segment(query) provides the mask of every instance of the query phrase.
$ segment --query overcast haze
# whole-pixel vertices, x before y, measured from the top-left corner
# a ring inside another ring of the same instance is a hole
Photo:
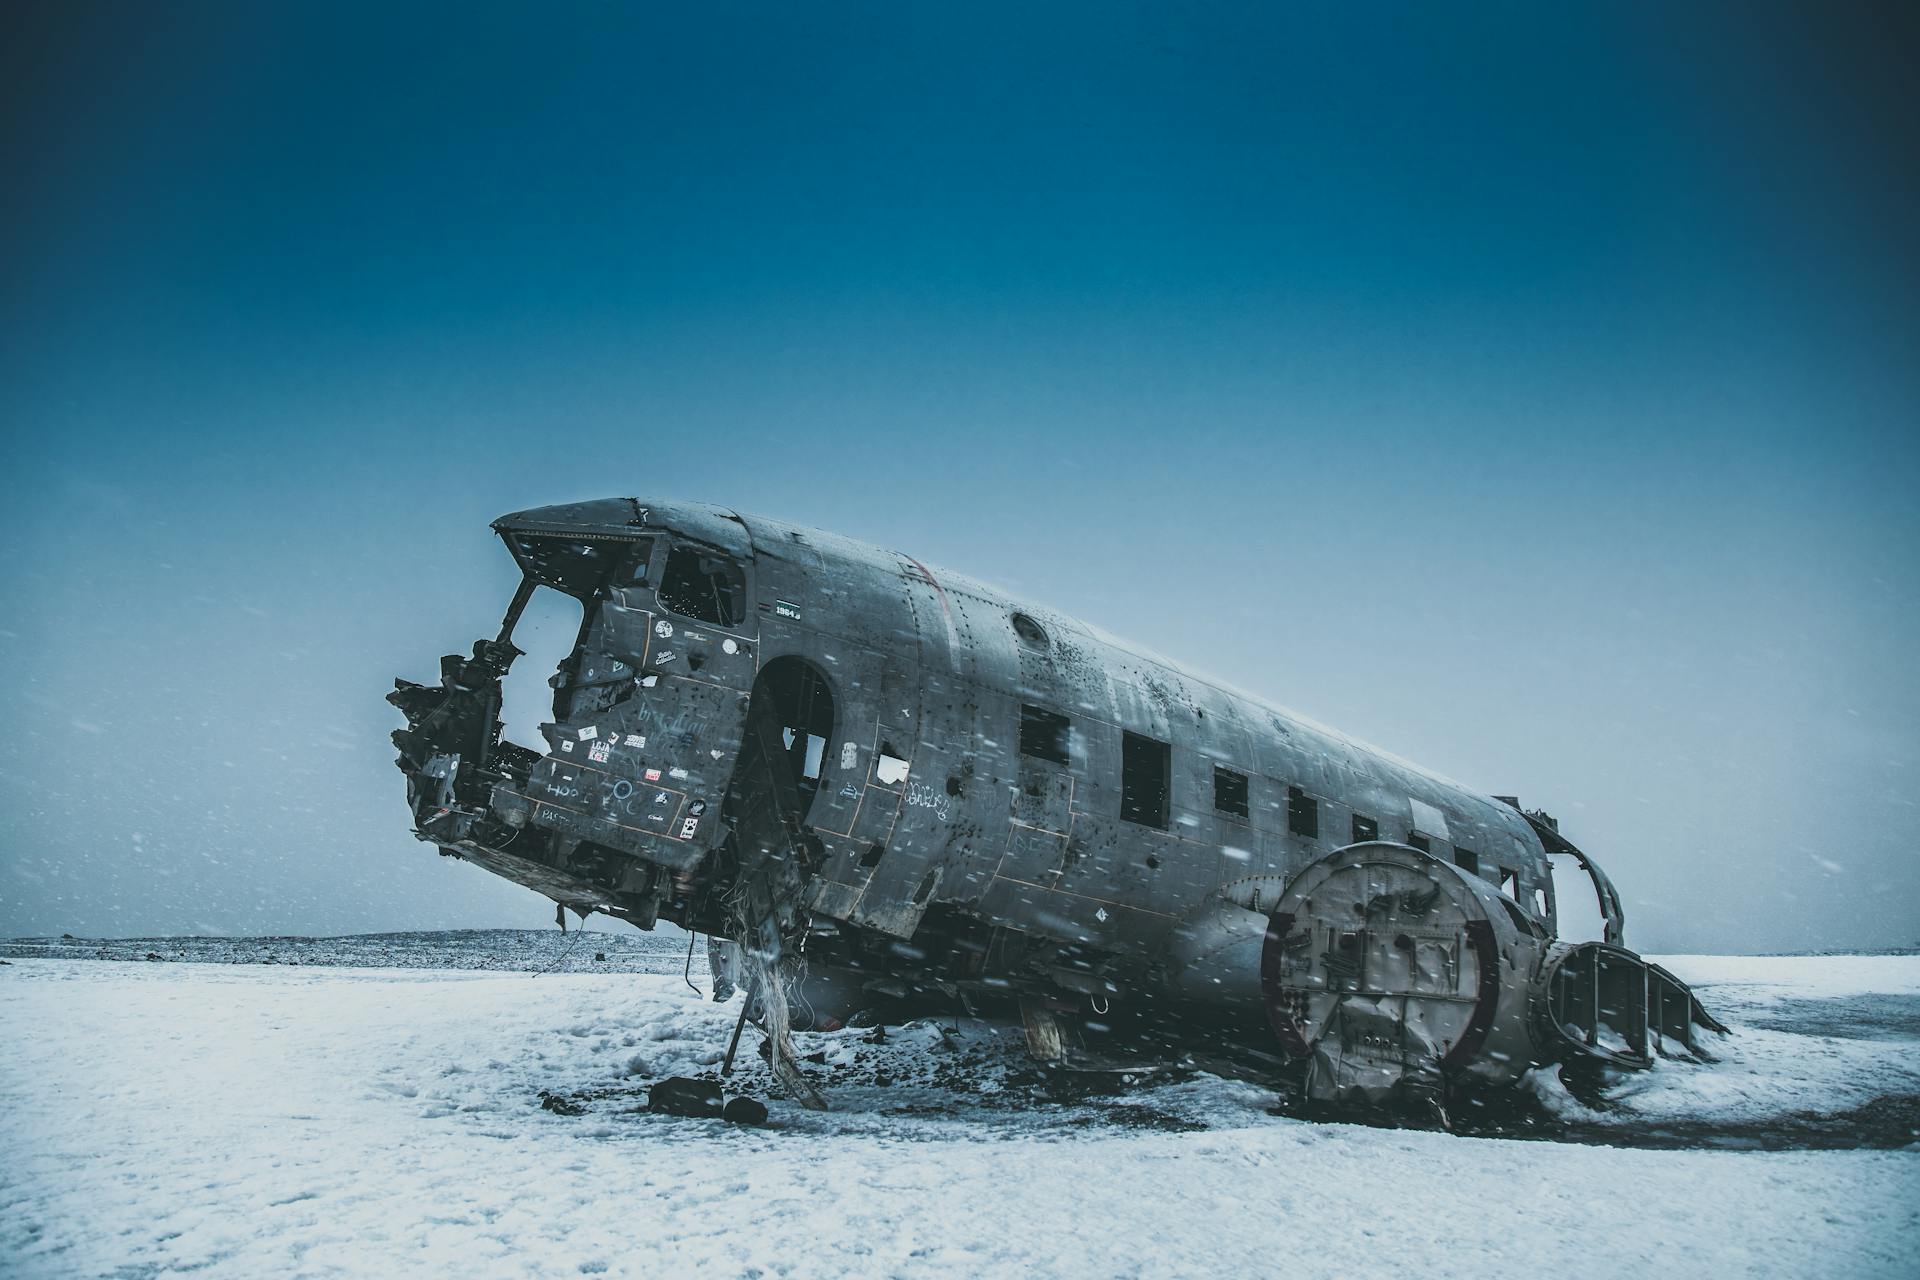
[[[624,494],[702,500],[828,528],[1003,584],[1475,786],[1548,808],[1623,888],[1632,945],[1655,951],[1887,946],[1920,942],[1920,513],[1920,185],[1913,6],[1666,5],[1284,12],[1272,7],[460,7],[8,4],[5,8],[0,384],[7,519],[0,606],[0,934],[303,933],[547,923],[550,903],[411,840],[383,693],[496,626],[515,575],[487,520],[545,502]]]

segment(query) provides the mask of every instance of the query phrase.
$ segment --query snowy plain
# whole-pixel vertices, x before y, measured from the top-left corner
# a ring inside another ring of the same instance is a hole
[[[695,1276],[1623,1275],[1912,1276],[1920,1246],[1920,1134],[1889,1130],[1831,1149],[1741,1149],[1747,1133],[1788,1115],[1842,1112],[1920,1096],[1920,957],[1664,958],[1733,1029],[1710,1065],[1671,1063],[1616,1083],[1594,1113],[1546,1076],[1534,1093],[1587,1134],[1582,1141],[1516,1140],[1305,1121],[1273,1112],[1276,1096],[1255,1085],[1196,1074],[1102,1095],[1049,1096],[1032,1084],[1016,1033],[970,1023],[800,1036],[836,1106],[818,1115],[769,1095],[760,1061],[743,1051],[738,1088],[771,1101],[763,1130],[646,1113],[648,1083],[714,1069],[738,1007],[704,1001],[660,953],[650,972],[569,972],[537,956],[521,965],[378,968],[195,961],[113,963],[15,947],[0,974],[0,1274],[12,1276]],[[1726,1142],[1663,1147],[1627,1141],[1671,1122],[1725,1129]]]

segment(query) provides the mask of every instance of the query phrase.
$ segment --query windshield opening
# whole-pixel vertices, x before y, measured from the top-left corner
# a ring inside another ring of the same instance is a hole
[[[513,626],[511,641],[522,653],[501,681],[503,739],[545,754],[548,746],[539,726],[556,721],[556,675],[572,657],[587,615],[582,600],[543,585],[535,590]]]
[[[604,583],[615,563],[624,559],[629,548],[625,539],[606,539],[514,533],[510,537],[510,545],[525,572],[539,583],[583,600],[595,594]]]

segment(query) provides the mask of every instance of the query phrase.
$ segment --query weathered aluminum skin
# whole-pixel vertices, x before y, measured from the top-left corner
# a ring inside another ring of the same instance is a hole
[[[494,523],[530,577],[562,578],[587,607],[579,645],[556,679],[555,717],[537,757],[498,745],[498,672],[517,653],[507,641],[529,587],[515,600],[500,639],[444,664],[440,690],[400,683],[410,727],[397,735],[419,836],[581,911],[605,911],[649,928],[661,916],[701,931],[763,938],[839,932],[809,959],[864,970],[869,988],[1017,994],[1031,1034],[1053,1044],[1048,1011],[1082,999],[1156,1018],[1246,1024],[1277,998],[1258,961],[1277,903],[1307,868],[1350,846],[1394,845],[1472,884],[1504,935],[1557,933],[1548,842],[1572,847],[1536,818],[1258,698],[1226,687],[1051,609],[916,559],[820,531],[697,504],[611,499],[517,512]],[[669,547],[690,547],[739,567],[743,607],[720,622],[690,618],[660,600],[661,567]],[[817,786],[778,762],[795,729],[772,738],[773,671],[804,676],[820,737]],[[1166,743],[1165,827],[1123,817],[1123,735]],[[1022,750],[1022,704],[1068,719],[1062,760]],[[1601,880],[1611,943],[1621,940],[1617,898]],[[1216,792],[1216,767],[1245,778],[1243,797]],[[1523,994],[1539,973],[1509,976]],[[648,564],[629,564],[640,545],[652,546]],[[743,907],[751,879],[761,906]]]

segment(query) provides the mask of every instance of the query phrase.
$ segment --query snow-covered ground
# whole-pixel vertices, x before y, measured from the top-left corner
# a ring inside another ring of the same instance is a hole
[[[672,972],[512,972],[24,958],[0,968],[0,1274],[30,1276],[550,1275],[1043,1276],[1331,1275],[1911,1275],[1920,1240],[1920,1146],[1905,1128],[1920,1092],[1920,957],[1665,960],[1734,1028],[1715,1065],[1669,1064],[1611,1087],[1612,1109],[1590,1113],[1549,1079],[1534,1091],[1587,1136],[1580,1142],[1523,1141],[1307,1122],[1274,1114],[1267,1090],[1200,1074],[1104,1096],[1051,1098],[1022,1060],[1016,1034],[969,1024],[953,1035],[933,1025],[799,1037],[837,1108],[820,1116],[775,1098],[768,1129],[645,1113],[646,1085],[663,1076],[713,1070],[738,1007],[705,1003]],[[1739,1136],[1799,1113],[1861,1112],[1841,1150],[1754,1150],[1597,1145],[1594,1134],[1635,1138],[1672,1121]],[[743,1051],[740,1088],[768,1097],[760,1061]]]
[[[94,939],[61,937],[0,940],[0,958],[57,958],[243,964],[269,964],[511,971],[680,973],[687,964],[704,965],[704,947],[688,948],[686,934],[669,926],[647,934],[621,924],[618,931],[492,929],[357,935],[341,937],[173,937]]]

